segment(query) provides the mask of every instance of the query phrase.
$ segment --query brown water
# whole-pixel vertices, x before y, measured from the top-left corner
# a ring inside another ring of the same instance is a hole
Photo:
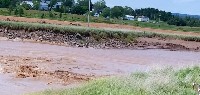
[[[128,74],[132,72],[139,71],[146,71],[151,68],[154,68],[168,66],[182,66],[200,63],[200,53],[198,52],[169,51],[163,50],[135,50],[119,49],[105,50],[101,49],[85,48],[76,48],[61,46],[52,45],[35,43],[22,42],[4,41],[0,41],[0,56],[9,56],[32,57],[44,57],[48,58],[57,59],[66,57],[76,61],[76,62],[68,66],[79,66],[80,69],[75,69],[72,71],[82,74],[93,74],[98,76],[105,75],[111,75]],[[65,86],[57,85],[48,85],[42,81],[38,81],[30,79],[15,79],[12,75],[4,74],[0,73],[0,92],[3,95],[16,95],[25,93],[29,92],[38,91],[51,88],[65,88]],[[1,63],[0,66],[0,72],[2,71],[1,68]]]

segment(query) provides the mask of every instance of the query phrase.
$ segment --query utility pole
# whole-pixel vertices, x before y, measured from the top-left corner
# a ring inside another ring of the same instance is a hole
[[[109,18],[110,22],[111,20],[111,8],[110,6]]]
[[[88,19],[88,27],[90,27],[90,0],[88,0],[89,2],[89,6]]]
[[[159,15],[159,24],[161,20],[161,15]]]

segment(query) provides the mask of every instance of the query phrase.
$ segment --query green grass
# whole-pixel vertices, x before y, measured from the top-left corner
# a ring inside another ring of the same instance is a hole
[[[146,37],[151,38],[156,37],[166,39],[166,38],[171,39],[177,39],[189,41],[193,41],[200,42],[200,37],[198,36],[177,35],[164,34],[148,32],[138,32],[122,30],[112,29],[102,29],[83,27],[71,26],[67,26],[48,24],[33,23],[21,22],[3,21],[0,21],[0,27],[3,28],[15,30],[24,30],[30,32],[38,31],[39,30],[43,31],[47,31],[64,34],[74,35],[78,33],[83,36],[86,37],[92,37],[98,40],[105,39],[115,39],[122,40],[127,42],[131,42],[135,41],[136,38],[141,37]]]
[[[193,82],[200,83],[200,75],[199,77],[200,71],[200,67],[196,66],[179,70],[175,70],[172,68],[163,69],[159,70],[152,70],[152,71],[148,73],[142,72],[133,73],[133,74],[129,76],[119,77],[107,78],[95,80],[85,84],[83,86],[76,88],[64,90],[47,90],[42,92],[30,94],[31,95],[197,95],[197,93],[193,89],[192,84]]]
[[[116,19],[106,20],[106,19],[102,17],[96,18],[98,17],[92,17],[91,15],[91,22],[99,23],[103,23],[116,24],[129,25],[141,27],[145,27],[157,29],[170,30],[178,31],[191,32],[200,32],[200,27],[196,27],[180,26],[169,25],[163,22],[159,23],[151,23],[134,21],[122,20]],[[57,20],[66,21],[74,21],[87,22],[87,16],[82,15],[70,14],[64,14],[63,12],[61,19],[60,17],[60,13],[56,12],[53,11],[52,14],[53,14],[51,18],[49,15],[49,12],[47,11],[28,10],[25,10],[24,14],[22,15],[23,17],[34,18],[41,18]],[[0,8],[0,15],[10,16],[9,15],[15,16],[13,11],[10,15],[8,9],[4,8]]]

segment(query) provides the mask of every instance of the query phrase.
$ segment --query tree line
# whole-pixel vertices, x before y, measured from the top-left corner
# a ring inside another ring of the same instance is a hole
[[[100,0],[94,3],[94,4],[90,1],[91,6],[90,9],[92,15],[94,15],[96,13],[100,14],[100,16],[107,18],[111,18],[122,19],[126,15],[131,15],[136,17],[139,16],[146,16],[150,18],[150,20],[153,20],[157,22],[161,22],[160,21],[168,23],[169,25],[184,26],[199,27],[200,25],[200,21],[198,18],[186,17],[183,18],[178,16],[173,15],[171,12],[167,12],[153,8],[148,8],[134,9],[130,7],[126,6],[116,6],[112,7],[112,8],[107,6],[105,1],[104,0]],[[75,0],[45,0],[50,2],[48,5],[49,11],[53,10],[62,13],[69,13],[81,15],[88,13],[89,9],[88,7],[89,3],[89,0],[76,0],[76,3]],[[24,0],[0,0],[0,8],[8,8],[11,13],[13,10],[15,14],[19,14],[19,15],[23,14],[23,9],[30,10],[39,10],[40,8],[40,4],[41,0],[32,0],[33,4],[33,6],[26,4],[19,4]],[[63,5],[54,7],[54,5],[58,2],[62,2],[62,4]]]

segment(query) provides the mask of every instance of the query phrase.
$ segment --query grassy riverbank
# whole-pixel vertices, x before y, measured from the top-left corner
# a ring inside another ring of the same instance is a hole
[[[133,75],[122,77],[117,77],[94,80],[86,84],[81,87],[72,89],[56,91],[52,90],[48,90],[43,92],[31,94],[34,95],[196,95],[195,89],[194,91],[192,85],[193,82],[200,83],[200,79],[199,75],[200,71],[200,67],[195,66],[197,67],[193,67],[179,70],[175,70],[171,68],[170,68],[159,70],[152,71],[148,73],[140,72],[131,74]]]
[[[3,28],[13,30],[24,30],[29,32],[38,31],[38,30],[42,31],[46,31],[58,33],[64,33],[71,34],[73,35],[79,33],[81,36],[88,37],[86,36],[91,37],[91,36],[98,40],[101,39],[115,39],[124,40],[129,42],[136,41],[134,40],[138,37],[147,37],[151,38],[153,37],[157,37],[165,39],[165,38],[174,39],[179,39],[189,41],[195,41],[200,42],[200,38],[199,36],[195,36],[179,35],[167,34],[153,33],[148,31],[140,32],[129,31],[113,29],[114,30],[109,29],[105,29],[89,28],[85,27],[69,26],[56,25],[48,24],[33,23],[21,22],[4,21],[0,21],[0,27]]]

